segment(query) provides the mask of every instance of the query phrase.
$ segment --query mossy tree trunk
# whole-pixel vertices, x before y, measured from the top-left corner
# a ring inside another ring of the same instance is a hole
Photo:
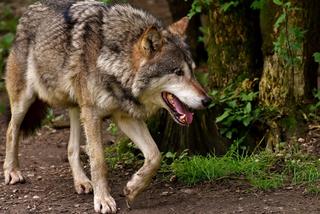
[[[253,1],[249,0],[243,0],[235,7],[230,8],[227,12],[222,11],[220,1],[214,0],[209,10],[208,19],[207,34],[205,37],[206,46],[208,51],[208,66],[210,74],[210,83],[211,87],[223,87],[240,75],[244,74],[250,77],[259,76],[261,72],[262,61],[261,42],[261,36],[259,28],[259,15],[258,11],[252,10],[250,7]]]
[[[240,74],[244,72],[250,74],[257,75],[260,70],[262,55],[260,51],[261,38],[259,28],[258,13],[250,9],[251,1],[243,1],[235,8],[228,12],[221,12],[220,3],[216,0],[212,4],[208,10],[208,14],[205,28],[207,33],[205,36],[205,43],[209,58],[208,70],[209,74],[208,84],[211,89],[224,86]],[[196,111],[193,124],[189,127],[179,127],[166,113],[162,112],[158,115],[158,119],[153,120],[151,127],[155,127],[152,132],[158,143],[162,151],[180,151],[187,149],[194,153],[200,153],[205,154],[213,151],[218,154],[224,153],[228,146],[227,141],[220,136],[215,121],[216,114],[214,110]],[[168,0],[171,10],[177,10],[184,10],[182,14],[187,14],[191,5],[187,2],[176,0]],[[197,41],[194,37],[200,35],[195,31],[198,31],[197,26],[188,29],[192,31],[188,35],[191,41]],[[182,4],[188,4],[186,7]],[[198,48],[192,48],[193,51]],[[172,14],[177,14],[175,11]]]
[[[282,115],[277,119],[269,122],[269,128],[267,138],[267,148],[273,151],[282,140],[295,140],[298,126],[293,126],[288,130],[289,123],[284,126],[280,122],[284,118],[288,118],[295,123],[299,120],[297,112],[297,107],[304,102],[303,100],[307,94],[311,95],[311,89],[316,86],[315,77],[317,67],[312,59],[312,55],[316,50],[320,48],[319,43],[315,38],[319,38],[319,27],[317,30],[319,15],[319,1],[315,0],[306,1],[290,0],[292,8],[296,7],[300,10],[289,10],[285,11],[287,14],[285,22],[281,28],[275,28],[274,25],[278,18],[283,13],[284,9],[274,4],[272,0],[267,0],[265,4],[262,8],[260,17],[263,42],[263,48],[264,61],[263,72],[259,87],[261,104],[268,108],[276,109]],[[279,35],[280,37],[283,30],[285,36],[280,45],[280,51],[275,51],[274,43],[279,41]],[[300,33],[294,33],[289,29],[297,29],[297,26],[301,31],[308,29],[302,39],[298,38]]]

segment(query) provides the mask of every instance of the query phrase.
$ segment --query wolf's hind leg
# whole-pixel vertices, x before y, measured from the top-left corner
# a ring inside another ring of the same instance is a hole
[[[68,158],[71,168],[74,180],[74,184],[76,192],[80,194],[86,193],[87,194],[92,192],[92,189],[91,182],[85,174],[82,167],[80,160],[80,129],[81,131],[80,122],[80,114],[79,109],[80,108],[76,107],[74,108],[70,108],[69,110],[70,124],[70,136],[68,146]]]
[[[124,194],[126,195],[128,203],[130,203],[134,200],[136,196],[148,186],[156,172],[160,166],[161,159],[161,155],[156,144],[150,134],[145,122],[127,117],[122,117],[121,115],[114,118],[114,119],[120,129],[137,145],[142,152],[145,158],[144,164],[132,177],[124,189]]]
[[[19,95],[19,99],[11,103],[11,118],[10,122],[8,126],[6,137],[6,154],[4,163],[4,167],[5,184],[10,184],[23,183],[24,179],[19,168],[18,151],[19,142],[20,134],[20,126],[29,108],[34,101],[35,97],[33,93],[29,93],[25,91]]]

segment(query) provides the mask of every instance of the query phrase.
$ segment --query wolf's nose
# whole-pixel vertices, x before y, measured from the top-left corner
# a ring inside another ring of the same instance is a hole
[[[202,105],[205,107],[207,107],[211,104],[212,100],[210,97],[206,97],[206,98],[202,100]]]

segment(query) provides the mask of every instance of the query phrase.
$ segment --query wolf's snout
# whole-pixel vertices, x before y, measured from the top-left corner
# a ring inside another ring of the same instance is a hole
[[[206,98],[205,98],[201,101],[203,106],[206,108],[207,107],[212,103],[212,99],[211,98],[207,96]]]

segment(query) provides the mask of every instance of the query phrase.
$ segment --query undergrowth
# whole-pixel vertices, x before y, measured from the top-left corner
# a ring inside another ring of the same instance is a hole
[[[174,177],[180,182],[187,185],[195,185],[199,183],[207,181],[230,180],[243,180],[249,183],[255,188],[263,190],[267,190],[290,186],[302,186],[306,188],[307,192],[315,194],[320,193],[320,159],[307,155],[298,151],[283,151],[283,153],[273,153],[265,151],[255,154],[250,155],[244,154],[239,154],[239,145],[234,144],[226,155],[218,157],[214,155],[202,156],[197,155],[193,156],[189,156],[187,150],[179,154],[171,152],[163,153],[162,158],[161,166],[158,173],[158,178],[168,180]],[[116,169],[137,169],[143,165],[144,158],[141,153],[130,141],[123,139],[120,143],[113,145],[106,150],[107,161],[110,167]]]
[[[244,155],[242,156],[235,152],[231,151],[221,158],[214,155],[206,156],[195,156],[186,158],[180,161],[175,161],[172,165],[172,169],[179,181],[188,185],[193,185],[205,181],[214,181],[224,179],[242,179],[246,180],[254,187],[264,190],[272,189],[290,185],[305,185],[312,192],[319,192],[320,188],[316,185],[320,180],[320,159],[316,159],[302,154],[292,154],[288,153],[284,154],[276,154],[267,152],[263,152],[253,155]]]
[[[108,166],[109,167],[114,169],[119,168],[135,168],[143,163],[143,157],[142,155],[134,145],[132,142],[130,142],[128,138],[122,138],[115,144],[110,146],[105,149],[106,159]]]

